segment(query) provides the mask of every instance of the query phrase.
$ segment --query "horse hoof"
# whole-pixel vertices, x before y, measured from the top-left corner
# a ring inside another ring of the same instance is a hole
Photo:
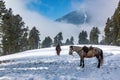
[[[82,65],[78,65],[81,67],[82,67]]]
[[[84,68],[84,66],[79,66],[82,68]]]
[[[100,68],[100,66],[96,67],[99,68]]]
[[[84,68],[84,66],[80,65],[79,66],[79,67]]]

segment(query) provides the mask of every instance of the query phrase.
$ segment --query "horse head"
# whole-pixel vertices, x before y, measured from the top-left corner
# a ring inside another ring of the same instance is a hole
[[[73,46],[70,46],[69,49],[69,55],[72,55],[73,51]]]

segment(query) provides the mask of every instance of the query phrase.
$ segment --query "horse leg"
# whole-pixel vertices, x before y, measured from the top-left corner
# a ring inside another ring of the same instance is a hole
[[[80,65],[83,69],[84,67],[84,57],[82,56],[80,56]]]
[[[103,51],[101,49],[100,60],[100,67],[103,63]]]
[[[82,59],[80,59],[80,66],[82,66]]]
[[[84,58],[81,58],[80,65],[83,69],[84,67]]]
[[[97,68],[100,68],[100,59],[98,59],[98,64]]]
[[[96,57],[98,61],[97,69],[98,68],[100,68],[100,60],[98,54]]]
[[[100,68],[100,59],[101,58],[97,57],[98,61],[98,65],[97,68]]]

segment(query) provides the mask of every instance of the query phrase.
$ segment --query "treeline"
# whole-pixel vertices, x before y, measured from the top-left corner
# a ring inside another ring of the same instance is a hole
[[[105,34],[105,37],[103,41],[104,44],[112,45],[116,45],[120,46],[120,2],[119,0],[118,6],[115,11],[112,17],[107,19],[106,25],[104,30]]]
[[[69,39],[68,37],[64,43],[63,40],[63,36],[62,32],[60,32],[53,38],[53,39],[49,37],[51,36],[45,37],[45,38],[41,43],[40,47],[41,45],[41,49],[42,48],[48,47],[55,46],[58,44],[63,45],[73,45],[74,43],[74,38],[72,35]],[[84,30],[79,33],[78,38],[78,42],[76,43],[81,44],[100,44],[98,40],[100,32],[98,28],[97,27],[93,27],[90,33],[90,36],[89,36],[88,36],[87,31],[84,31]],[[88,37],[90,38],[88,40]]]
[[[26,50],[39,48],[39,44],[40,38],[39,36],[40,34],[39,30],[36,29],[36,27],[33,27],[30,31],[27,25],[26,27],[25,24],[22,18],[19,14],[15,15],[13,13],[11,7],[10,9],[6,9],[5,4],[6,3],[2,0],[0,0],[0,35],[1,39],[2,39],[0,43],[1,43],[0,45],[1,53],[0,55],[5,55],[14,53],[24,51]]]

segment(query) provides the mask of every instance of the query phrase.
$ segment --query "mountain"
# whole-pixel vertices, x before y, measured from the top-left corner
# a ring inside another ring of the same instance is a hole
[[[54,21],[62,22],[69,23],[77,25],[88,23],[90,22],[90,14],[88,12],[78,11],[73,11],[69,13],[60,18],[59,18]]]

